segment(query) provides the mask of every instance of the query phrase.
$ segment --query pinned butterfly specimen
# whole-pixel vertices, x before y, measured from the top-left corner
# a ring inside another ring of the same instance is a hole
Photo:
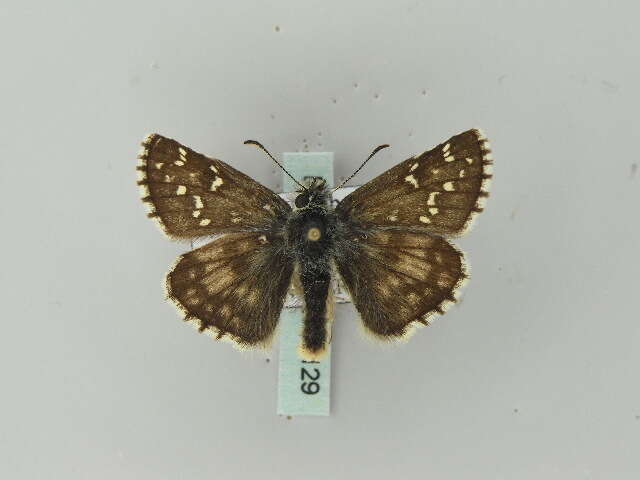
[[[145,138],[137,166],[144,202],[165,233],[174,240],[214,236],[211,242],[179,257],[166,279],[167,296],[199,330],[231,341],[243,348],[267,346],[275,333],[287,291],[292,285],[302,298],[305,312],[299,352],[304,359],[318,359],[325,351],[330,340],[333,284],[339,275],[347,289],[367,331],[382,340],[397,340],[407,337],[415,327],[429,324],[434,314],[443,314],[467,278],[464,254],[444,237],[465,234],[487,197],[492,161],[488,141],[476,128],[456,135],[433,149],[405,160],[349,194],[334,209],[326,183],[317,178],[300,186],[292,206],[269,189],[220,160],[207,157],[156,133]],[[246,141],[265,150],[257,141]],[[379,146],[367,159],[385,146]]]

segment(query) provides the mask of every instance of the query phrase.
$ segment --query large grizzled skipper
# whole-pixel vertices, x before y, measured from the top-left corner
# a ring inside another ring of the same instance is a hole
[[[488,141],[476,128],[457,135],[434,148],[404,161],[349,194],[333,209],[330,192],[323,181],[315,179],[300,187],[292,207],[275,193],[220,160],[209,158],[157,133],[145,138],[137,166],[144,201],[166,234],[174,240],[216,235],[211,242],[181,256],[165,279],[168,297],[198,329],[246,348],[268,345],[274,334],[287,292],[292,285],[302,297],[305,313],[300,350],[304,359],[318,359],[330,341],[332,285],[340,275],[367,330],[380,339],[395,340],[407,337],[415,326],[427,325],[434,314],[443,314],[468,276],[462,252],[444,237],[465,234],[487,197],[492,161]]]

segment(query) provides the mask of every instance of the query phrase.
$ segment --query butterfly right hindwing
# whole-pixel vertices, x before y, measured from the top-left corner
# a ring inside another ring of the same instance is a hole
[[[463,253],[443,238],[419,232],[407,232],[375,229],[367,232],[366,237],[356,236],[352,237],[349,257],[336,256],[337,269],[367,330],[379,338],[388,340],[404,338],[416,323],[427,324],[434,314],[444,312],[450,304],[456,300],[456,294],[467,278]]]

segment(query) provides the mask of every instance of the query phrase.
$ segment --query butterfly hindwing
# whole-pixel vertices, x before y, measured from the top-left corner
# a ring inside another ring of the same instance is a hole
[[[339,214],[366,225],[374,225],[402,229],[416,229],[443,235],[461,235],[469,228],[475,215],[482,211],[484,199],[488,194],[488,185],[491,174],[492,159],[488,142],[479,130],[473,129],[452,137],[447,141],[428,151],[404,161],[357,189],[340,202],[336,209]]]
[[[396,340],[407,336],[415,325],[428,324],[434,314],[443,313],[450,304],[456,300],[456,292],[460,289],[467,277],[463,254],[445,239],[425,233],[393,230],[373,229],[363,235],[354,230],[349,240],[349,255],[336,255],[336,267],[367,330],[378,338],[386,340]]]
[[[286,256],[282,247],[283,238],[277,233],[228,233],[206,245],[181,256],[167,277],[167,295],[185,315],[185,319],[196,323],[200,331],[208,332],[218,338],[227,337],[241,347],[264,346],[268,344],[275,330],[290,282],[294,266]]]
[[[290,210],[287,203],[267,188],[222,161],[199,154],[175,141],[156,134],[151,134],[143,141],[138,169],[143,198],[150,210],[149,216],[157,219],[164,232],[172,238],[192,238],[227,232],[267,228],[274,222],[283,219]]]

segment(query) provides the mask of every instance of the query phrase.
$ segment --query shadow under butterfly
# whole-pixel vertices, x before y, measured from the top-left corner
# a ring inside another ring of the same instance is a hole
[[[476,215],[483,209],[491,175],[492,158],[487,138],[476,128],[455,136],[430,150],[405,160],[347,195],[334,209],[329,190],[322,179],[315,178],[303,185],[292,178],[300,186],[292,206],[274,192],[220,160],[207,157],[161,135],[151,134],[143,141],[137,168],[143,201],[164,232],[172,239],[193,239],[216,236],[212,241],[179,257],[166,278],[167,296],[192,324],[216,338],[230,340],[240,348],[269,347],[290,287],[301,298],[305,313],[299,351],[303,359],[317,360],[325,353],[329,342],[333,308],[333,287],[340,276],[367,331],[380,340],[406,339],[417,326],[428,325],[435,314],[442,314],[455,300],[468,275],[463,253],[444,237],[462,235],[469,229]],[[376,152],[389,145],[381,145],[365,161],[343,184],[352,178]],[[283,170],[281,164],[258,142],[246,141],[264,150]]]

